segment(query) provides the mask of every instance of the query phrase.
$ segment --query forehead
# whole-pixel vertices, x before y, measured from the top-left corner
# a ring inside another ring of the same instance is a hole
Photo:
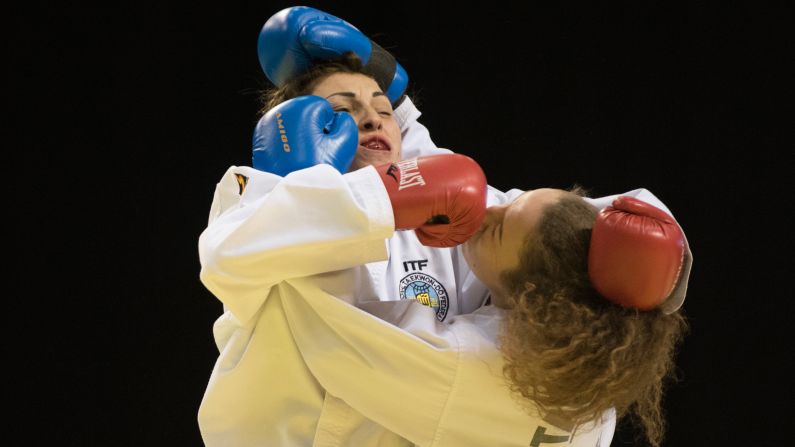
[[[506,213],[504,225],[505,227],[504,231],[509,233],[511,238],[517,241],[523,241],[530,232],[534,229],[541,217],[545,207],[556,202],[566,194],[571,194],[563,190],[546,188],[528,191],[514,201],[511,205]]]
[[[356,73],[336,73],[327,77],[314,86],[313,94],[325,97],[331,94],[341,92],[352,92],[359,96],[363,95],[372,96],[372,92],[382,92],[375,80],[365,75]]]

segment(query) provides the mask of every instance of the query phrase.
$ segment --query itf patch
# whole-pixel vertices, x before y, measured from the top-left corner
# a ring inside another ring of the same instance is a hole
[[[433,308],[436,311],[436,319],[443,322],[448,312],[449,304],[449,300],[447,292],[443,285],[429,275],[422,273],[411,273],[400,280],[399,289],[400,299],[414,299],[426,306]]]

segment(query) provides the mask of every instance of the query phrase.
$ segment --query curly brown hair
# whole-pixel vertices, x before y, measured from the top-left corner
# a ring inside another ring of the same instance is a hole
[[[576,189],[556,202],[545,207],[536,231],[528,235],[518,269],[503,274],[502,278],[514,300],[502,325],[499,347],[505,359],[504,371],[513,391],[533,402],[549,422],[562,421],[571,428],[600,418],[609,408],[615,408],[618,419],[627,416],[640,425],[649,443],[656,447],[660,445],[665,426],[661,405],[664,381],[671,377],[675,349],[687,329],[686,319],[678,311],[667,316],[661,310],[641,311],[616,306],[600,296],[593,288],[588,277],[587,257],[591,231],[598,210],[574,194],[582,194],[582,190]]]
[[[262,116],[269,110],[287,100],[300,96],[311,94],[315,86],[332,74],[343,73],[361,74],[375,79],[375,75],[371,70],[364,66],[360,58],[354,52],[347,52],[338,58],[316,63],[303,73],[291,79],[281,87],[266,89],[260,93],[261,108],[259,112]]]

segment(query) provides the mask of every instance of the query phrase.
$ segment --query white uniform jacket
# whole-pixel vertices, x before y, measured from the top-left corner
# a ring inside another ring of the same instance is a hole
[[[354,428],[349,428],[349,440],[338,445],[388,445],[387,434],[377,435],[360,414],[358,423],[354,420],[356,412],[333,403],[311,375],[294,348],[280,312],[267,310],[280,303],[269,298],[280,293],[276,286],[286,280],[312,276],[326,279],[338,297],[352,303],[381,299],[419,299],[432,308],[441,321],[455,314],[470,312],[481,306],[487,297],[487,290],[470,272],[458,249],[440,249],[421,246],[413,231],[394,232],[390,203],[383,200],[383,186],[373,172],[362,170],[342,176],[327,166],[317,166],[283,178],[246,167],[231,167],[216,187],[208,227],[200,236],[201,279],[208,289],[223,302],[225,312],[216,322],[213,333],[220,352],[199,411],[199,423],[206,445],[311,445],[316,432],[328,427],[359,426],[367,441],[361,440]],[[415,121],[421,115],[408,98],[394,113],[402,129],[404,158],[452,151],[435,148],[426,128]],[[511,200],[512,196],[493,190],[488,199],[494,203]],[[406,442],[395,436],[395,446]]]
[[[321,303],[309,289],[322,291],[317,297],[331,296],[359,306],[378,300],[390,300],[402,307],[401,300],[419,301],[436,321],[447,321],[455,315],[472,313],[483,305],[488,292],[468,268],[458,248],[437,249],[422,246],[412,231],[394,232],[390,202],[376,171],[371,167],[343,175],[327,165],[320,165],[281,177],[246,167],[231,167],[217,185],[208,226],[200,238],[201,281],[224,305],[225,313],[215,322],[214,335],[220,354],[213,371],[199,411],[199,423],[206,446],[262,446],[342,445],[373,446],[406,445],[407,441],[383,429],[337,399],[327,394],[310,367],[319,368],[302,355],[298,341],[307,339],[295,330],[303,327],[294,306],[312,306]],[[407,99],[396,112],[404,131],[404,144],[406,157],[449,151],[436,149],[423,126],[416,122],[419,113]],[[447,375],[455,365],[444,352],[477,357],[467,350],[471,343],[451,344],[456,330],[423,342],[422,353],[443,352],[433,365],[444,365],[440,379],[453,380],[459,375]],[[350,340],[353,353],[365,342],[388,358],[391,346],[377,337],[359,331],[360,339]],[[490,373],[495,371],[498,354],[489,336],[475,336],[477,352],[485,352],[491,342]],[[420,434],[398,433],[421,445],[442,445],[427,436],[429,425],[421,424]],[[504,193],[490,188],[489,204],[512,201],[522,191],[514,190]],[[485,389],[493,389],[503,382],[499,375],[477,378],[474,372],[469,385],[479,380]],[[541,426],[548,433],[553,429],[537,420],[535,426],[523,425],[526,447]],[[500,403],[491,410],[479,411],[473,418],[504,414]],[[420,346],[410,328],[402,331],[375,320],[388,327]],[[440,429],[438,442],[455,439],[454,430]],[[408,377],[404,384],[420,391],[424,385]],[[341,356],[336,365],[341,375],[350,370]],[[296,294],[296,283],[313,296],[303,298]],[[440,413],[428,418],[427,424],[442,424]],[[453,414],[445,413],[445,425],[457,419]],[[368,407],[361,407],[369,418],[378,415]],[[492,395],[481,394],[481,410]],[[436,396],[443,394],[445,385],[438,381]],[[612,198],[604,198],[594,204],[605,207]],[[635,190],[630,195],[643,196],[646,190]],[[391,407],[395,402],[380,400],[382,406]],[[611,421],[604,426],[612,436]],[[470,318],[482,318],[483,309]],[[377,419],[383,426],[386,415]]]
[[[376,302],[365,303],[362,310],[337,299],[311,278],[289,281],[283,286],[282,307],[297,345],[309,369],[329,394],[340,397],[355,410],[418,446],[452,447],[469,446],[572,446],[605,447],[609,445],[614,431],[615,417],[612,411],[605,413],[605,422],[579,427],[574,434],[543,421],[532,406],[511,393],[502,374],[503,358],[495,346],[503,311],[491,305],[485,306],[470,314],[451,317],[448,324],[438,322],[430,309],[411,299],[396,303]],[[315,445],[359,445],[345,442],[324,431],[318,439],[330,442]]]

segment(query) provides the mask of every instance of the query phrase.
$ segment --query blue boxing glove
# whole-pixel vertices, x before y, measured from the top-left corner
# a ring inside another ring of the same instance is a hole
[[[346,112],[334,112],[330,103],[323,98],[316,96],[301,96],[284,102],[267,112],[259,121],[254,132],[252,166],[259,170],[285,176],[291,172],[324,163],[332,166],[342,173],[347,172],[358,149],[358,130],[355,120]]]
[[[397,63],[392,55],[367,37],[351,24],[334,16],[310,7],[298,6],[284,9],[271,17],[264,25],[259,35],[257,48],[260,64],[268,79],[275,85],[279,87],[293,77],[306,71],[315,60],[330,60],[350,51],[354,52],[375,75],[376,80],[394,106],[401,100],[408,84],[408,75],[401,65]]]

